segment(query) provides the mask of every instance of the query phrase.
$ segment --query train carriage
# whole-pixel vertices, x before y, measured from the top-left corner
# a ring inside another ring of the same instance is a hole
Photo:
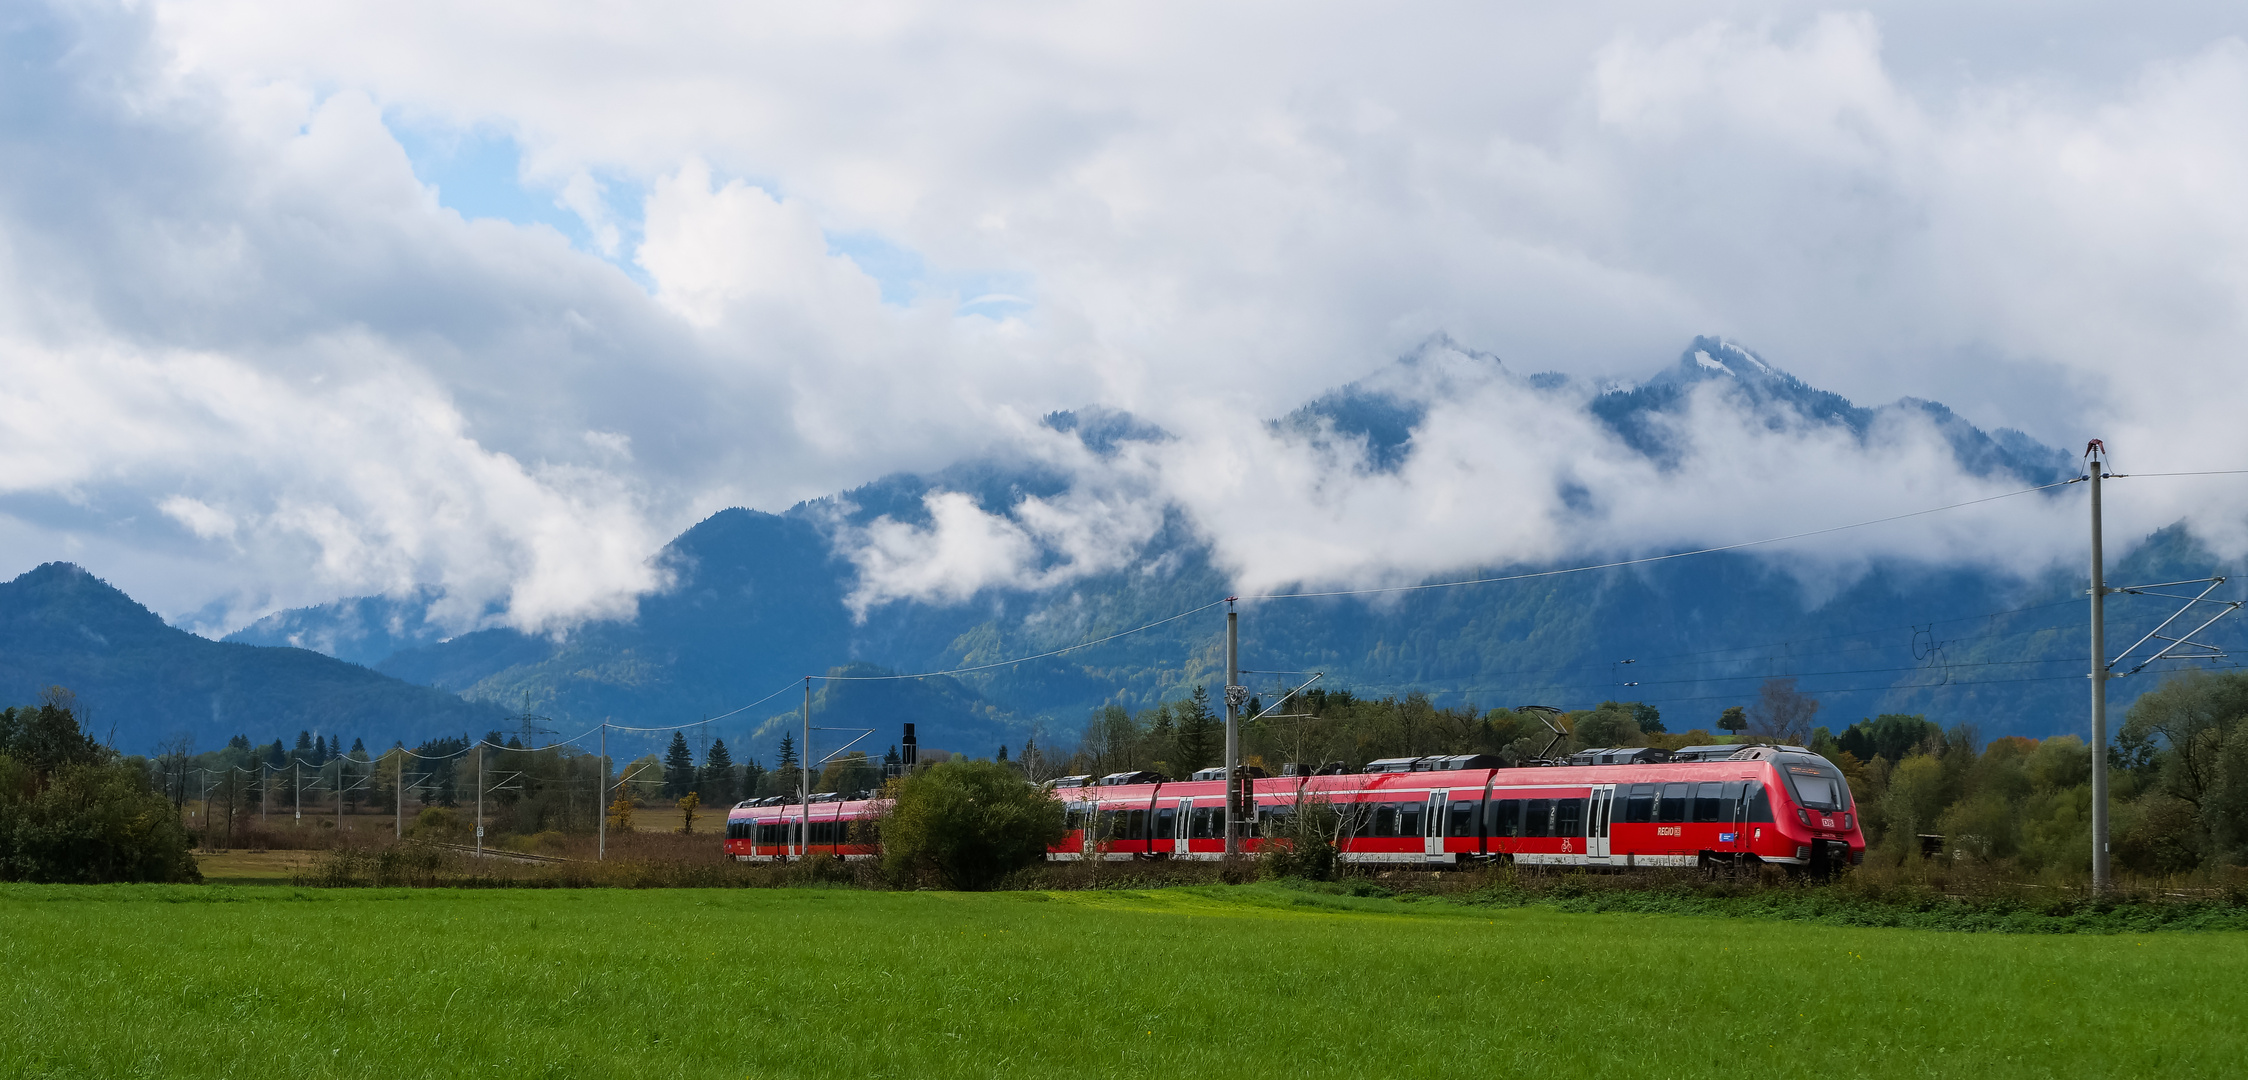
[[[745,801],[730,809],[726,826],[725,851],[739,861],[773,861],[824,853],[848,860],[872,859],[880,854],[874,830],[880,807],[876,802],[815,795],[809,805],[778,798]]]
[[[1599,867],[1679,866],[1752,861],[1822,869],[1861,861],[1865,844],[1847,783],[1834,764],[1798,746],[1692,747],[1667,762],[1643,751],[1596,751],[1560,765],[1497,769],[1489,758],[1422,758],[1375,762],[1363,773],[1254,779],[1249,794],[1255,817],[1243,846],[1253,853],[1307,803],[1324,803],[1338,812],[1341,858],[1363,864],[1446,865],[1493,859],[1532,865]],[[1052,794],[1064,802],[1068,833],[1048,854],[1053,859],[1223,858],[1224,781],[1171,781],[1151,773],[1121,773],[1099,778],[1069,777],[1057,782]],[[739,859],[766,860],[821,853],[863,859],[879,852],[870,829],[879,801],[813,801],[809,831],[800,805],[773,800],[740,804],[729,813],[727,850]]]

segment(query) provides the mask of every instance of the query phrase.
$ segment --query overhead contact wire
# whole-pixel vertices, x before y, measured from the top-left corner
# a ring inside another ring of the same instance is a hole
[[[990,663],[921,673],[873,675],[808,675],[808,679],[827,681],[887,681],[936,677],[984,671],[1057,656],[1136,634],[1186,618],[1225,603],[1226,599],[1219,599],[1159,620],[1116,633],[1041,653]]]

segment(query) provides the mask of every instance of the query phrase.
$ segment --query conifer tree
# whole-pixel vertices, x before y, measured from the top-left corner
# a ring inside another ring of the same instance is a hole
[[[791,775],[798,770],[799,764],[795,742],[791,733],[784,733],[772,772],[782,776]]]
[[[676,799],[688,794],[695,786],[696,772],[691,749],[685,740],[683,732],[676,732],[665,756],[663,770],[665,796]]]
[[[715,739],[705,757],[705,763],[702,769],[703,785],[714,805],[729,806],[737,799],[737,772],[729,752],[722,739]]]
[[[1178,717],[1173,764],[1182,776],[1212,764],[1217,756],[1222,735],[1215,717],[1209,706],[1209,699],[1205,686],[1197,685],[1188,701],[1175,707]]]

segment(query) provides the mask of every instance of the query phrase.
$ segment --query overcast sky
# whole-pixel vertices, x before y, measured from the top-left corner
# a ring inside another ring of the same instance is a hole
[[[0,26],[0,575],[71,559],[191,627],[219,633],[275,608],[432,583],[457,627],[489,608],[526,629],[621,613],[662,580],[647,557],[686,525],[730,504],[775,510],[882,475],[993,451],[1049,457],[1084,477],[1070,496],[1001,516],[939,500],[935,530],[891,525],[844,536],[868,575],[860,600],[960,598],[982,584],[1052,582],[1124,561],[1167,506],[1187,512],[1245,584],[1400,580],[1474,562],[1753,539],[1995,492],[1928,455],[1927,432],[1891,430],[1867,447],[1753,429],[1706,408],[1684,475],[1639,470],[1571,403],[1470,374],[1417,387],[1438,409],[1405,471],[1375,475],[1254,425],[1443,335],[1525,372],[1645,379],[1699,334],[1722,335],[1865,405],[1917,395],[2071,449],[2102,435],[2126,470],[2248,467],[2248,52],[2239,5],[1888,4],[1872,11],[1796,4],[971,4],[175,3],[15,5]],[[2077,510],[2024,507],[1836,543],[1805,558],[1912,554],[2014,565],[2075,557]],[[2241,483],[2150,480],[2115,500],[2123,529],[2187,518],[2228,554],[2248,548]],[[1096,403],[1144,414],[1180,439],[1117,462],[1090,461],[1037,429],[1041,414]],[[1606,509],[1598,525],[1559,526],[1556,479],[1589,487]]]

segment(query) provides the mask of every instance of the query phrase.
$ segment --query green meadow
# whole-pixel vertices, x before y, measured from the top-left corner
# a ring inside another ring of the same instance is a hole
[[[2248,1046],[2248,934],[2235,932],[2029,935],[1841,927],[1769,920],[1556,911],[1341,896],[1262,886],[1056,893],[900,893],[845,890],[302,890],[283,887],[5,886],[0,899],[0,1075],[32,1077],[563,1077],[1336,1076],[2179,1076],[2236,1074]]]

